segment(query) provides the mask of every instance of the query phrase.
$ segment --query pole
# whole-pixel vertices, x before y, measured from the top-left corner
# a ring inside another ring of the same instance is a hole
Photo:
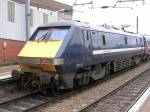
[[[137,15],[136,20],[136,31],[138,35],[139,32],[139,17]]]
[[[27,42],[30,36],[30,16],[31,18],[30,9],[30,0],[25,0],[25,19],[26,33],[26,40]]]

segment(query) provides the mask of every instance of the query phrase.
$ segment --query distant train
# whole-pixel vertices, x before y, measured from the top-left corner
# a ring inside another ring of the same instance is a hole
[[[20,65],[21,71],[12,70],[12,76],[19,80],[20,84],[25,88],[32,87],[40,89],[43,89],[47,87],[53,88],[56,93],[60,89],[69,89],[75,87],[84,85],[90,83],[90,81],[97,80],[105,76],[110,74],[111,72],[115,72],[121,70],[130,66],[133,66],[139,63],[143,60],[149,59],[150,49],[150,40],[149,36],[138,35],[117,30],[111,29],[107,29],[103,27],[93,27],[89,25],[80,22],[72,21],[68,21],[62,20],[64,21],[59,21],[51,23],[50,24],[38,27],[34,34],[31,36],[30,40],[26,43],[24,47],[21,51],[18,56],[20,60]]]

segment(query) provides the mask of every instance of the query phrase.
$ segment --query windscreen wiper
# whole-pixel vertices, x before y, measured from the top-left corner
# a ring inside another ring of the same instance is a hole
[[[47,36],[48,32],[47,33],[40,37],[37,41],[39,42],[40,40],[44,40]]]
[[[51,31],[47,33],[47,38],[46,36],[45,41],[46,43],[49,39],[50,41],[50,39],[52,32]]]

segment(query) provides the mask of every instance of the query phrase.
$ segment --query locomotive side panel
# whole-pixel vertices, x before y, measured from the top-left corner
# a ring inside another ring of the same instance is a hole
[[[72,27],[72,31],[70,33],[70,38],[64,51],[62,56],[60,56],[64,58],[64,64],[56,67],[60,70],[62,70],[58,72],[60,72],[60,76],[61,88],[64,89],[73,88],[73,84],[74,78],[76,74],[77,70],[83,67],[85,63],[85,52],[84,37],[84,33],[81,27]]]
[[[85,53],[84,48],[83,33],[81,29],[82,28],[76,27],[74,27],[72,33],[70,40],[67,45],[63,54],[62,57],[64,57],[64,61],[65,61],[64,65],[61,65],[63,72],[64,73],[72,72],[77,70],[79,68],[77,67],[82,67],[84,62],[84,51]]]
[[[138,55],[142,55],[143,53],[143,45],[141,41],[142,38],[138,37],[133,37],[125,35],[117,34],[102,32],[98,32],[94,31],[97,33],[92,34],[95,35],[97,34],[99,36],[93,36],[92,39],[93,49],[93,53],[94,63],[101,63],[109,61],[118,61],[124,59],[129,59],[134,56]]]

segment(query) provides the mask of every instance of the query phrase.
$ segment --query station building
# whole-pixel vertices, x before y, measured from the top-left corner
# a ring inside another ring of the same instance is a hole
[[[24,45],[26,41],[26,35],[25,8],[24,0],[0,0],[0,65],[11,63],[16,63],[17,61],[17,55],[21,49]],[[31,0],[30,15],[30,25],[31,35],[39,25],[46,24],[46,23],[61,19],[72,19],[72,13],[65,11],[61,11],[66,9],[68,10],[72,9],[72,6],[71,6],[51,0]]]

